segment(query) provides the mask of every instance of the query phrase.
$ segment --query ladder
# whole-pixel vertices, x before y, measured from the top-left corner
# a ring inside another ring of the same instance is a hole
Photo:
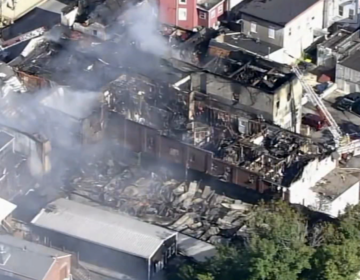
[[[23,42],[28,41],[34,38],[41,36],[46,32],[46,28],[45,27],[41,27],[26,33],[18,36],[9,40],[2,42],[2,44],[0,46],[0,51],[3,51],[7,49]]]
[[[334,138],[336,144],[338,145],[342,136],[342,132],[340,128],[322,101],[314,91],[312,87],[307,84],[303,79],[304,77],[301,71],[297,66],[293,66],[292,69],[295,74],[299,80],[302,86],[305,91],[306,96],[312,103],[320,112],[326,120],[329,126],[328,128],[329,130],[332,134]]]

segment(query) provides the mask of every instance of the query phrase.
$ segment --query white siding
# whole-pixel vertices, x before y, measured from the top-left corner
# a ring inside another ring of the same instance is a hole
[[[317,3],[297,17],[289,23],[288,23],[284,29],[284,46],[285,50],[291,57],[287,56],[287,60],[286,63],[291,63],[302,56],[303,50],[305,49],[313,43],[313,29],[321,29],[323,24],[323,1],[318,1]]]
[[[348,205],[355,205],[359,203],[359,182],[357,182],[346,191],[329,204],[329,208],[330,208],[326,213],[334,217],[337,217],[338,215],[343,213],[345,209]]]
[[[230,10],[238,4],[242,2],[244,0],[228,0],[228,10]]]
[[[317,194],[310,189],[315,186],[315,184],[325,176],[335,169],[337,164],[336,160],[333,160],[330,155],[321,161],[317,160],[312,161],[305,167],[301,177],[295,182],[290,186],[290,203],[301,204],[305,206],[314,205],[317,200]]]

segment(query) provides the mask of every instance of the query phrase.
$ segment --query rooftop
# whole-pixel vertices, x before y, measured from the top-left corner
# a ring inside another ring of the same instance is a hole
[[[296,0],[245,0],[244,2],[240,2],[233,10],[234,13],[239,15],[244,14],[252,16],[257,18],[263,20],[276,24],[280,26],[284,26],[295,18],[313,5],[319,1],[317,0],[304,0],[300,1]]]
[[[19,70],[31,75],[39,76],[54,82],[60,85],[67,85],[84,90],[97,90],[118,76],[120,70],[98,59],[98,57],[93,55],[92,56],[81,52],[78,42],[65,39],[60,39],[56,42],[50,41],[44,41],[38,46],[23,60],[16,66]]]
[[[331,201],[335,199],[359,181],[359,172],[356,172],[352,169],[345,169],[337,168],[321,179],[312,190],[324,196]]]
[[[0,244],[4,246],[9,256],[6,262],[0,266],[0,273],[3,271],[10,272],[28,279],[43,280],[50,268],[56,260],[56,257],[67,256],[68,254],[54,249],[8,235],[0,235]]]
[[[16,205],[4,199],[0,198],[0,222],[2,221],[10,215],[17,207]]]
[[[226,46],[220,46],[223,45],[227,45],[230,47],[229,50],[234,51],[241,49],[245,50],[249,52],[254,53],[261,56],[266,56],[282,48],[281,47],[262,41],[250,37],[242,34],[231,35],[224,34],[213,40],[209,44],[220,48],[222,47],[226,48]]]
[[[13,140],[13,137],[9,134],[5,132],[0,130],[0,150],[10,142]]]
[[[260,89],[264,92],[271,94],[275,93],[277,89],[278,89],[296,77],[289,66],[271,61],[242,50],[230,51],[228,56],[218,56],[217,53],[221,51],[219,47],[219,43],[216,42],[209,47],[209,55],[203,62],[201,68],[207,72],[223,77],[233,82],[237,82],[246,86]]]
[[[357,50],[357,51],[346,58],[342,61],[341,60],[338,64],[354,70],[359,71],[360,71],[360,50]]]
[[[324,47],[326,48],[335,49],[338,45],[343,43],[352,33],[352,32],[342,29],[336,32],[329,38],[320,44],[319,45]]]
[[[58,199],[49,205],[44,209],[33,219],[32,224],[70,236],[130,254],[144,258],[150,258],[163,241],[174,235],[172,231],[137,220],[137,219],[114,213],[65,199]]]
[[[206,10],[210,10],[214,7],[222,2],[224,2],[224,0],[197,0],[197,6],[202,9]]]

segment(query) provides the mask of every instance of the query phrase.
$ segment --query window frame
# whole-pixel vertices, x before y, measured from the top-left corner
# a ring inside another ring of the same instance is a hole
[[[210,13],[210,18],[212,19],[216,17],[216,11],[214,8]]]
[[[338,11],[338,15],[340,16],[344,16],[344,7],[340,5],[339,4]]]
[[[182,5],[187,4],[187,0],[179,0],[179,4]]]
[[[253,33],[257,33],[257,26],[256,22],[251,22],[250,25],[250,32]]]
[[[354,9],[349,9],[349,19],[353,20],[355,16],[355,12]]]
[[[224,10],[223,4],[221,4],[217,9],[218,14],[222,14]]]
[[[203,11],[200,10],[199,13],[199,18],[203,20],[206,20],[207,18],[207,13]]]
[[[269,26],[268,29],[268,37],[272,39],[275,39],[275,32],[276,34],[275,29],[273,26]],[[273,36],[269,36],[271,35],[271,32]]]
[[[187,19],[187,8],[179,8],[178,11],[178,20],[181,21],[186,21]],[[181,17],[182,13],[183,11],[184,13],[184,17]]]

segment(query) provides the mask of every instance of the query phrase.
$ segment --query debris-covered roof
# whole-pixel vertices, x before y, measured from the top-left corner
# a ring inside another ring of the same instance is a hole
[[[214,7],[221,3],[222,2],[223,4],[224,0],[197,0],[197,6],[202,9],[206,10],[210,10]]]
[[[341,168],[337,168],[332,171],[320,180],[312,189],[315,192],[323,196],[326,200],[332,201],[342,194],[357,183],[359,182],[359,171],[352,169]]]
[[[120,72],[120,70],[100,60],[95,56],[88,56],[75,49],[79,43],[64,39],[59,39],[59,42],[45,41],[41,44],[20,63],[16,66],[19,70],[32,75],[39,76],[56,83],[60,85],[68,85],[75,88],[91,90],[98,90],[103,86],[118,76]]]
[[[58,199],[49,205],[44,209],[33,219],[32,224],[47,229],[100,245],[133,255],[145,258],[150,258],[163,241],[177,234],[166,229],[146,223],[140,221],[134,218],[128,217],[124,215],[113,213],[97,208],[65,199]]]

